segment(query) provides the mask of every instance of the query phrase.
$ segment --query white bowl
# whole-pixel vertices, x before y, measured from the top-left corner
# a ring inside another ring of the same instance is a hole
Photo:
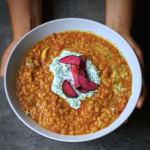
[[[5,72],[4,83],[6,95],[9,103],[11,107],[20,120],[27,126],[34,131],[46,137],[56,140],[68,142],[79,142],[92,140],[103,136],[113,131],[121,125],[130,116],[136,105],[140,95],[142,84],[142,80],[141,69],[137,58],[134,52],[127,42],[118,34],[116,32],[102,24],[89,20],[84,19],[70,18],[65,19],[61,19],[48,22],[39,26],[32,30],[23,37],[17,44],[12,51],[7,63]],[[74,30],[91,31],[98,35],[102,35],[106,39],[108,39],[114,43],[116,43],[117,47],[121,50],[124,56],[129,64],[132,71],[133,79],[132,94],[128,103],[125,109],[117,120],[107,128],[93,134],[84,135],[76,136],[70,136],[58,134],[53,133],[43,128],[37,124],[33,122],[33,120],[28,117],[23,110],[20,104],[16,94],[16,75],[21,61],[27,52],[29,47],[33,46],[37,42],[50,35],[54,32],[55,33],[61,32],[67,30]]]

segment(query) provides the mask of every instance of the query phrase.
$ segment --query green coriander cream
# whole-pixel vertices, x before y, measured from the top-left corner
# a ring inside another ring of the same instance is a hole
[[[83,100],[85,100],[86,97],[90,97],[98,90],[90,91],[87,93],[83,93],[79,92],[79,90],[75,88],[74,78],[73,78],[71,70],[71,64],[64,64],[59,62],[60,59],[67,56],[73,55],[78,56],[82,55],[82,54],[74,52],[72,52],[64,50],[59,57],[57,57],[53,60],[52,64],[49,65],[50,69],[54,74],[54,78],[52,86],[52,91],[68,101],[71,107],[74,107],[72,108],[76,109],[80,108],[82,99]],[[100,74],[100,70],[99,72],[95,66],[94,66],[90,60],[86,59],[86,69],[89,80],[90,80],[100,85],[101,79],[99,76]],[[62,84],[64,80],[68,80],[70,83],[72,87],[76,92],[78,95],[78,97],[76,98],[69,98],[64,95],[62,89]]]

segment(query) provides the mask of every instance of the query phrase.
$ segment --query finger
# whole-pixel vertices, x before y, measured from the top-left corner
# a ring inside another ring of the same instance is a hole
[[[17,41],[13,41],[8,47],[4,53],[2,58],[1,69],[0,74],[1,78],[4,78],[4,74],[7,61],[10,54],[15,45],[16,45]]]
[[[126,119],[124,123],[127,123],[128,121],[128,119]]]
[[[1,75],[0,73],[2,79],[3,78],[4,78],[5,67],[7,62],[7,60],[10,54],[9,51],[5,51],[5,52],[2,58],[1,69]]]
[[[136,108],[140,109],[143,105],[144,102],[147,95],[147,89],[146,84],[142,89],[141,95],[136,106]]]
[[[139,60],[141,66],[143,77],[145,73],[144,55],[142,49],[140,47],[132,37],[133,36],[127,35],[122,35],[127,41],[128,42],[135,52]]]

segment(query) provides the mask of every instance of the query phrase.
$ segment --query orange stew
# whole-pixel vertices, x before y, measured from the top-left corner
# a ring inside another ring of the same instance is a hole
[[[132,75],[131,71],[127,62],[115,45],[106,40],[101,37],[89,32],[72,31],[62,32],[63,33],[54,34],[54,33],[50,36],[45,38],[32,47],[25,56],[22,61],[16,77],[16,83],[17,95],[19,99],[21,105],[23,109],[29,117],[41,126],[50,131],[53,132],[65,135],[80,135],[93,133],[105,128],[112,124],[119,116],[125,108],[130,97],[132,92]],[[76,52],[86,56],[86,58],[92,61],[92,62],[100,72],[101,83],[97,90],[91,98],[87,97],[84,101],[82,101],[81,107],[77,110],[71,107],[67,101],[58,95],[52,92],[51,88],[54,77],[53,73],[50,71],[49,64],[51,64],[54,58],[58,57],[64,49],[72,52]]]

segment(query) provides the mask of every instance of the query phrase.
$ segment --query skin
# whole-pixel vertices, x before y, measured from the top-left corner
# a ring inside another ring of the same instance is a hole
[[[145,69],[143,52],[139,45],[136,42],[133,38],[131,34],[134,17],[135,7],[136,9],[136,4],[137,0],[106,0],[106,25],[111,28],[117,32],[128,42],[135,52],[139,60],[141,66],[143,78],[145,74]],[[136,106],[137,108],[141,108],[143,104],[147,94],[147,88],[145,84],[144,87],[142,89],[141,95]]]
[[[5,51],[2,58],[2,61],[0,74],[3,79],[4,77],[5,68],[7,61],[7,60],[12,50],[19,40],[27,33],[32,29],[41,24],[42,22],[42,0],[7,0],[8,4],[10,13],[13,30],[13,40],[12,42]]]
[[[13,28],[13,40],[4,53],[2,59],[1,70],[0,74],[3,79],[4,77],[4,73],[7,60],[12,50],[19,40],[27,33],[32,29],[42,23],[42,0],[21,0],[23,1],[17,0],[8,0],[8,4]],[[136,0],[106,0],[106,25],[114,30],[120,34],[131,46],[135,52],[138,58],[141,65],[143,77],[145,73],[145,69],[143,53],[140,47],[133,38],[131,34],[132,27],[134,18],[134,14],[136,5]],[[136,108],[141,108],[143,104],[147,94],[147,91],[146,84],[142,89],[141,95],[137,104]]]

